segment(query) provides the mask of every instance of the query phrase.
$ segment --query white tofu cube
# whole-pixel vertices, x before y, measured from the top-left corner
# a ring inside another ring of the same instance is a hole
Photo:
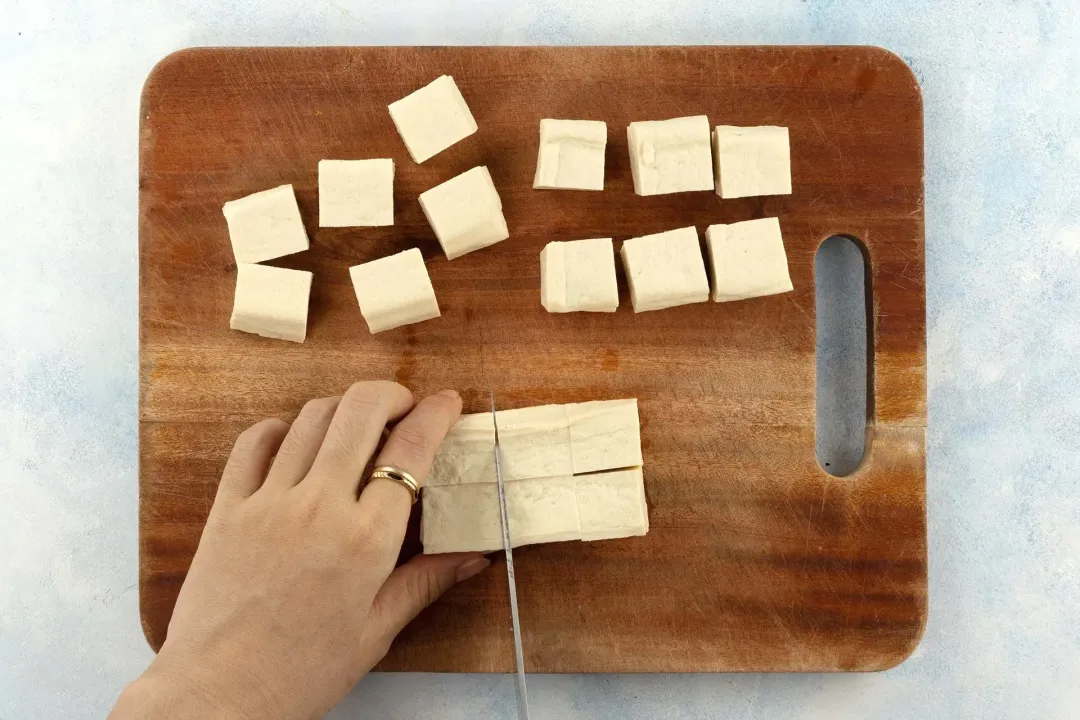
[[[389,105],[389,113],[414,162],[421,163],[477,131],[477,125],[459,89],[451,76],[442,75],[426,86]]]
[[[302,221],[292,185],[283,185],[225,203],[223,209],[236,262],[253,264],[308,250],[309,241]]]
[[[533,187],[541,189],[559,189],[602,190],[604,185],[605,153],[607,136],[606,122],[601,121],[542,119],[540,123],[540,145]]]
[[[541,302],[544,308],[553,313],[562,313],[578,311],[605,312],[615,312],[619,303],[613,244],[611,238],[599,238],[564,242],[550,242],[541,252]]]
[[[706,229],[706,238],[714,281],[713,300],[717,302],[732,301],[793,291],[778,218],[766,218],[725,225],[712,225]]]
[[[623,399],[570,404],[566,406],[569,419],[573,470],[577,474],[633,467],[643,465],[637,399]]]
[[[660,121],[643,121],[630,123],[627,130],[632,174],[636,194],[643,196],[691,191],[714,190],[714,183],[709,122],[707,116],[693,116]]]
[[[569,476],[528,479],[506,484],[505,491],[507,505],[508,527],[512,547],[530,544],[578,540],[581,536],[576,489],[576,478]]]
[[[582,541],[588,541],[645,535],[649,530],[648,512],[642,471],[640,467],[627,470],[579,476],[575,478],[578,513]]]
[[[707,301],[709,297],[709,284],[696,230],[693,226],[666,232],[629,239],[623,243],[621,252],[635,312],[642,312]]]
[[[494,418],[491,412],[461,415],[438,447],[425,487],[449,485],[497,482],[494,458],[495,432]]]
[[[547,405],[511,410],[497,411],[496,418],[504,481],[522,480],[532,478],[572,475],[573,469],[568,416],[564,405]]]
[[[479,483],[462,485],[425,486],[422,492],[422,509],[420,535],[425,554],[474,551],[487,552],[503,548],[501,514],[496,483]]]
[[[319,203],[319,221],[321,227],[368,227],[393,225],[393,188],[394,168],[393,159],[366,159],[362,160],[321,160],[318,165]]]
[[[234,304],[230,321],[230,328],[266,337],[299,342],[305,341],[311,284],[313,276],[311,272],[251,264],[238,264]]]
[[[438,317],[440,312],[433,289],[421,252],[416,247],[403,252],[351,267],[349,271],[361,312],[371,332],[376,333]]]
[[[426,217],[448,258],[452,260],[465,254],[507,239],[509,234],[502,210],[502,204],[487,167],[478,166],[420,194],[419,201]]]
[[[790,165],[789,131],[787,127],[764,126],[752,127],[716,126],[713,137],[716,165],[716,191],[724,199],[755,196],[788,194],[792,193]]]

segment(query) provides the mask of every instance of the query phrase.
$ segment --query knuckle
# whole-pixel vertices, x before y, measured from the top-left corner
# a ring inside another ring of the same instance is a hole
[[[439,394],[426,397],[423,402],[426,407],[430,407],[432,410],[444,415],[450,415],[458,412],[458,401],[444,395]]]
[[[433,451],[434,444],[431,439],[426,433],[406,425],[399,425],[390,436],[394,445],[392,449],[410,457],[424,457]]]
[[[330,398],[321,398],[308,401],[301,410],[297,418],[297,422],[303,421],[307,423],[323,421],[332,416],[340,400],[339,396]]]
[[[409,594],[416,602],[418,606],[427,606],[434,602],[441,594],[442,590],[437,578],[433,574],[427,573],[414,573],[407,584]]]
[[[280,420],[272,418],[259,422],[240,433],[235,444],[237,450],[248,450],[256,448],[267,442],[272,438],[278,435],[287,424]]]

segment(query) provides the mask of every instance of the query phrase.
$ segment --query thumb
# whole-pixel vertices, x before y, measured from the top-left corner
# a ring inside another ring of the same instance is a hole
[[[374,628],[376,636],[391,640],[425,608],[431,604],[453,585],[473,577],[491,565],[491,561],[479,553],[449,553],[430,555],[418,555],[394,570],[387,579],[373,601],[372,610],[372,620],[378,627]]]

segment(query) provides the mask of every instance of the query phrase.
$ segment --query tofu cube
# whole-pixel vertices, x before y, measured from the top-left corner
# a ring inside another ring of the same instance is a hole
[[[581,535],[576,492],[576,478],[570,476],[527,479],[505,485],[509,534],[512,547],[538,543],[557,542],[580,539]]]
[[[237,278],[233,308],[229,325],[232,329],[255,334],[265,337],[300,342],[305,341],[311,284],[313,276],[311,272],[251,264],[239,264],[237,268]]]
[[[564,405],[546,405],[513,410],[497,411],[496,420],[504,481],[525,480],[523,479],[573,475],[573,469],[568,416]]]
[[[576,493],[581,537],[582,541],[589,541],[645,535],[649,528],[648,511],[644,488],[642,468],[638,467],[626,470],[580,476],[576,477]]]
[[[421,252],[416,247],[403,252],[351,267],[349,271],[361,312],[371,332],[376,333],[438,317],[440,312]]]
[[[308,250],[309,242],[301,217],[292,185],[284,185],[224,203],[223,209],[236,262],[253,264]]]
[[[559,189],[602,190],[604,185],[605,154],[607,135],[606,123],[601,121],[543,119],[540,122],[540,145],[533,187],[540,189]]]
[[[785,127],[766,126],[750,127],[716,126],[713,137],[716,165],[716,191],[724,199],[755,196],[788,194],[792,193],[790,163],[789,130]]]
[[[696,230],[693,226],[666,232],[629,239],[623,243],[621,252],[635,312],[642,312],[707,301],[709,297],[709,284]]]
[[[321,160],[318,165],[319,205],[319,221],[321,227],[368,227],[393,225],[393,188],[394,168],[393,159],[366,159],[362,160]]]
[[[644,196],[691,191],[714,190],[714,183],[709,122],[707,116],[693,116],[660,121],[631,122],[627,131],[633,181],[636,194]]]
[[[389,113],[413,160],[418,163],[423,162],[477,131],[477,125],[459,89],[451,76],[442,75],[426,86],[389,105]]]
[[[541,275],[541,303],[546,310],[553,313],[562,313],[578,311],[603,312],[615,312],[619,303],[613,244],[611,238],[600,238],[563,242],[550,242],[540,253]]]
[[[793,291],[778,218],[766,218],[725,225],[712,225],[706,229],[706,238],[714,281],[713,300],[717,302],[732,301]]]
[[[491,412],[463,415],[455,423],[437,449],[425,487],[480,483],[497,481],[494,457],[495,433],[494,417]]]
[[[474,551],[488,552],[502,548],[501,512],[496,483],[478,483],[462,485],[424,486],[422,493],[422,509],[420,534],[425,554]]]
[[[502,204],[487,167],[477,166],[420,194],[419,201],[426,217],[448,258],[452,260],[465,254],[507,239],[509,234],[502,210]]]
[[[643,464],[641,448],[639,416],[636,398],[571,404],[566,406],[569,419],[573,472],[577,474],[639,466]]]

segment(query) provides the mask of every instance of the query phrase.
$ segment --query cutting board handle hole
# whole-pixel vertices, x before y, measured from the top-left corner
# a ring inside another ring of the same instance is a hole
[[[816,323],[816,454],[820,467],[832,476],[844,477],[855,471],[863,461],[870,441],[869,434],[873,377],[872,336],[872,295],[869,253],[862,243],[851,237],[837,235],[827,238],[816,251],[814,268]]]

